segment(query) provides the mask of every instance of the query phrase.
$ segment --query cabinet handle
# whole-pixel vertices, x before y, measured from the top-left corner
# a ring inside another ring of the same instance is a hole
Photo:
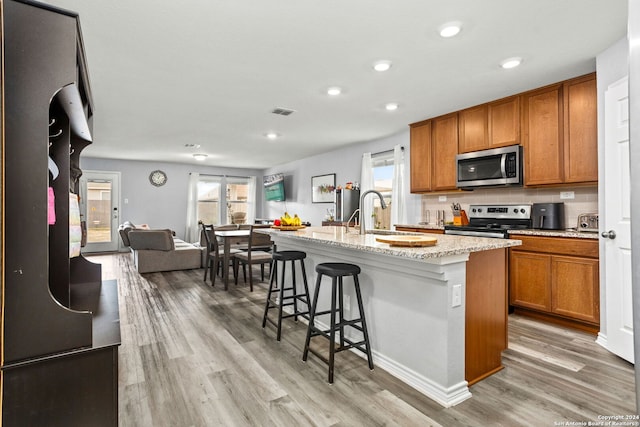
[[[602,232],[601,235],[603,238],[607,238],[612,239],[612,240],[616,238],[616,234],[614,230],[610,230],[610,231],[607,232],[607,231]]]

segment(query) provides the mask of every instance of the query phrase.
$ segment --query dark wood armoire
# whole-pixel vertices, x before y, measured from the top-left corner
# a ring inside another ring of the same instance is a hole
[[[117,388],[117,361],[120,332],[116,281],[101,281],[101,268],[70,249],[75,243],[79,213],[73,202],[78,196],[81,151],[93,141],[92,128],[93,104],[78,14],[33,1],[1,0],[0,21],[2,28],[1,108],[2,142],[2,242],[1,383],[2,387],[1,416],[3,426],[116,426],[118,421]]]

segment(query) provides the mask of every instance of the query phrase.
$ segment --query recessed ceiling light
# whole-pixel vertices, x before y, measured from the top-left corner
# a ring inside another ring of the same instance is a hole
[[[398,104],[396,103],[388,103],[385,105],[385,109],[389,111],[394,111],[398,109]]]
[[[193,156],[196,160],[200,161],[204,161],[208,156],[207,154],[199,153],[195,153],[197,154],[193,154]]]
[[[342,93],[342,89],[339,87],[331,87],[327,89],[327,94],[331,96],[336,96],[341,94]]]
[[[277,139],[279,135],[277,133],[273,132],[270,132],[264,135],[268,138],[268,139],[273,140]]]
[[[375,70],[379,72],[383,72],[389,70],[391,67],[391,61],[387,61],[386,60],[382,61],[378,61],[373,64],[374,71]]]
[[[520,65],[522,61],[522,58],[518,57],[511,57],[500,62],[500,66],[505,69],[509,69],[514,68]]]
[[[449,22],[442,25],[439,29],[439,33],[441,37],[445,38],[449,38],[454,36],[460,33],[462,27],[461,23],[456,21],[457,22]]]

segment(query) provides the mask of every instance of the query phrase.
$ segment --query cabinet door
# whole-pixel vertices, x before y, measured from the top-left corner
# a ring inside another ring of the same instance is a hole
[[[563,182],[563,175],[564,163],[563,159],[562,98],[562,85],[559,84],[524,94],[522,99],[523,117],[522,127],[524,135],[524,146],[525,168],[524,175],[525,185],[555,184]]]
[[[598,260],[576,257],[553,256],[552,261],[552,312],[557,314],[599,324],[599,269]]]
[[[510,303],[513,305],[538,310],[547,311],[551,311],[551,255],[546,255],[512,250],[510,253],[510,259],[509,263],[510,271]]]
[[[474,107],[459,112],[458,121],[459,119],[459,135],[458,152],[463,153],[488,149],[488,126],[487,122],[488,116],[486,104]]]
[[[597,125],[597,94],[595,73],[587,76],[571,80],[565,83],[563,90],[564,94],[564,149],[565,171],[565,182],[569,183],[586,182],[597,182],[598,178]]]
[[[431,178],[432,170],[431,165],[432,161],[431,154],[432,150],[431,141],[432,128],[431,121],[427,121],[411,126],[410,131],[410,172],[411,192],[414,193],[426,192],[431,190]]]
[[[492,102],[488,104],[488,148],[493,148],[520,144],[520,98],[515,96]]]
[[[455,159],[458,152],[458,113],[454,113],[432,119],[432,154],[433,158],[432,167],[432,191],[456,189],[456,163]]]

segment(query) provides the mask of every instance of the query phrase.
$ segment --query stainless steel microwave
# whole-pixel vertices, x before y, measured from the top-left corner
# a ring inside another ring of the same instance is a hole
[[[522,147],[518,145],[503,147],[492,149],[460,154],[456,156],[457,176],[457,188],[472,188],[488,186],[502,186],[511,185],[515,186],[522,185],[522,167],[523,155]]]

